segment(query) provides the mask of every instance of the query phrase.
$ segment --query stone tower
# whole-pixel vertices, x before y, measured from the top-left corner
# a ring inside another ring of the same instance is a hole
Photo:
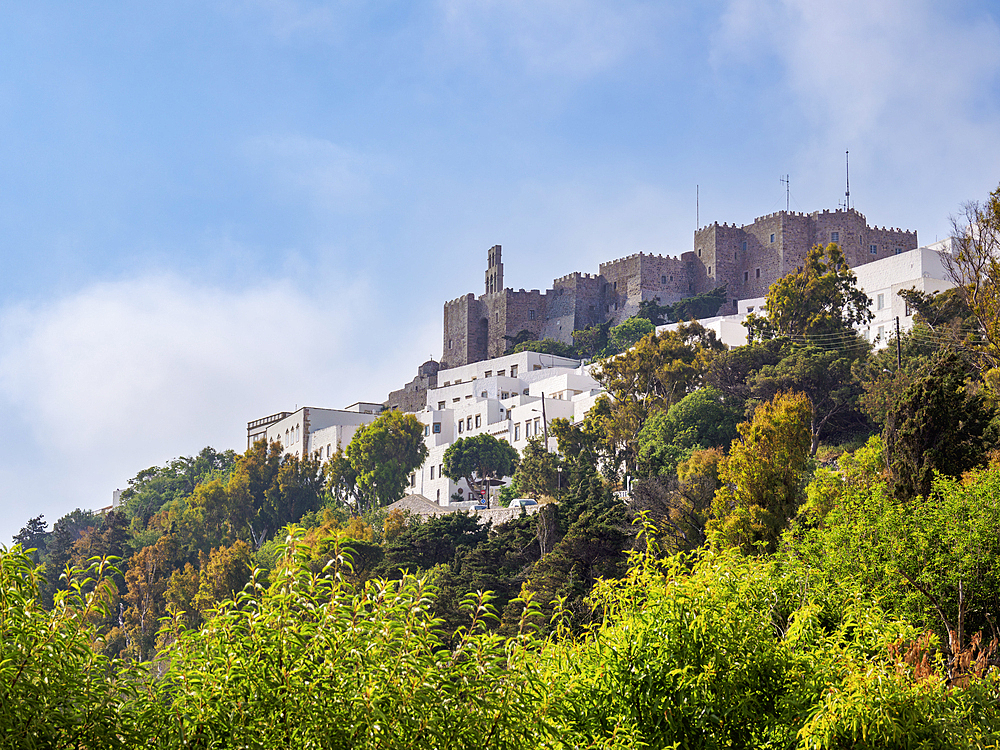
[[[501,245],[494,245],[488,252],[488,265],[485,277],[485,294],[492,294],[500,292],[504,289],[503,284],[503,265],[501,259]]]

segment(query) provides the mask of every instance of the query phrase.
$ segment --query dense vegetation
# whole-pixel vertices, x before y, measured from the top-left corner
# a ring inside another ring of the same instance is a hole
[[[932,297],[904,291],[918,323],[893,346],[874,351],[853,329],[870,315],[836,246],[814,248],[802,269],[771,288],[766,317],[752,320],[750,345],[727,351],[696,323],[642,336],[626,353],[601,361],[597,374],[607,391],[581,425],[555,420],[558,455],[532,443],[516,467],[513,491],[541,499],[540,511],[492,528],[461,512],[422,521],[382,509],[402,492],[401,479],[423,459],[418,431],[404,415],[387,416],[323,466],[260,442],[241,456],[209,450],[140,472],[123,492],[121,509],[101,516],[77,509],[48,528],[41,516],[30,520],[0,557],[0,730],[10,747],[510,747],[875,748],[1000,746],[1000,683],[996,624],[1000,601],[1000,407],[999,270],[993,268],[1000,217],[1000,190],[986,204],[969,206],[977,231],[959,231],[958,288]],[[450,474],[489,477],[481,457],[462,468],[456,454]]]

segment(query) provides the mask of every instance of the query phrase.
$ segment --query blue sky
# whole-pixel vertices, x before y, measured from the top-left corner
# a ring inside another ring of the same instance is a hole
[[[851,150],[851,202],[875,224],[915,229],[922,244],[947,236],[951,214],[1000,185],[1000,15],[996,2],[741,0],[654,2],[567,0],[455,0],[366,3],[282,0],[75,4],[38,1],[0,4],[0,469],[0,544],[38,512],[51,522],[74,507],[99,508],[139,470],[204,447],[244,449],[247,420],[303,405],[341,407],[358,400],[381,401],[429,356],[440,357],[442,301],[481,290],[487,248],[502,243],[507,285],[542,289],[556,276],[638,251],[675,255],[691,248],[698,185],[701,221],[747,223],[786,204],[781,175],[790,174],[793,210],[835,209],[844,196],[844,151]]]

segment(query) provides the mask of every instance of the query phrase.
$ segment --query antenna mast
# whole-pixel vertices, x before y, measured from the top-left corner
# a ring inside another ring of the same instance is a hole
[[[785,185],[786,189],[786,214],[789,210],[789,202],[790,180],[790,175],[786,175],[780,177],[780,182]]]
[[[846,178],[847,176],[845,199],[846,197],[845,207],[848,211],[850,208],[850,200],[849,177],[849,150],[845,151],[846,169]]]
[[[696,228],[700,228],[700,186],[696,184]]]

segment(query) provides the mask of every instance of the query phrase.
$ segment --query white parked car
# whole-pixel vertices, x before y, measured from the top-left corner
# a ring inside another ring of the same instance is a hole
[[[510,507],[519,507],[534,506],[538,504],[534,499],[526,498],[519,498],[511,501],[509,508]]]

